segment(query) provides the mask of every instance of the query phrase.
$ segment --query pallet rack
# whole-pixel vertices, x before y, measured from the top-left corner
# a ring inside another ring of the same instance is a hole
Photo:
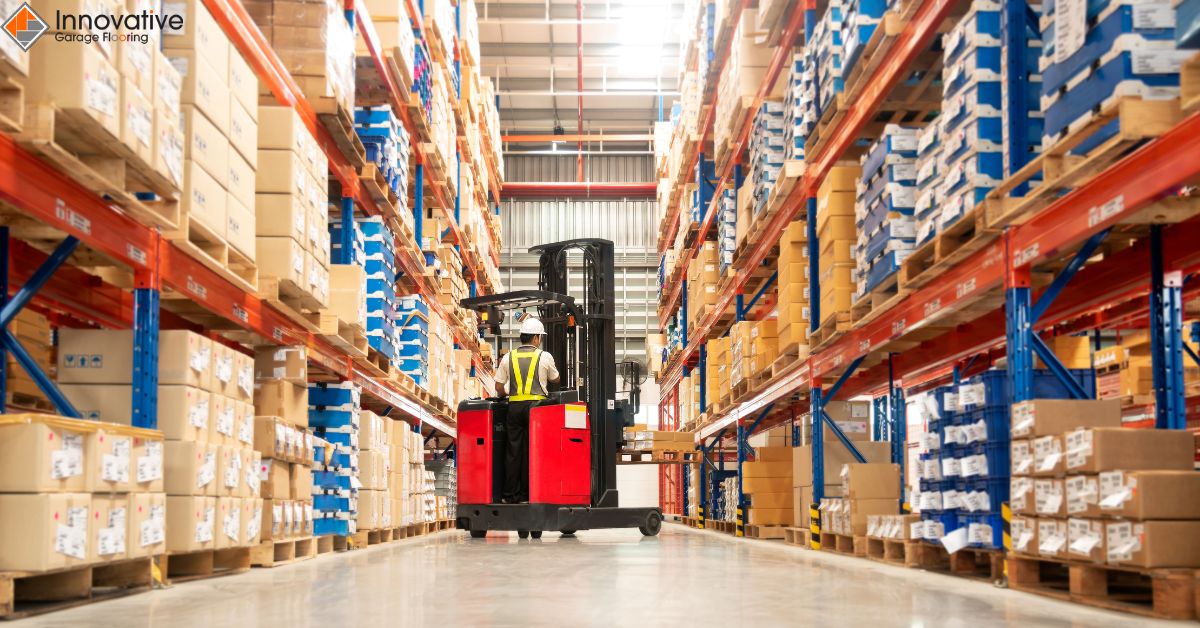
[[[152,428],[156,426],[157,340],[161,322],[179,328],[213,329],[250,342],[307,346],[310,365],[329,375],[359,384],[374,408],[399,411],[415,429],[456,437],[454,422],[432,414],[416,396],[272,306],[268,302],[213,271],[152,229],[117,211],[101,198],[27,151],[6,135],[0,135],[0,159],[9,173],[0,179],[0,198],[17,210],[0,230],[0,326],[7,327],[19,310],[35,300],[44,309],[111,328],[134,329],[133,425]],[[389,209],[376,203],[299,88],[239,0],[204,0],[204,4],[279,103],[294,108],[328,157],[331,175],[342,185],[341,220],[352,220],[355,207],[370,215],[384,215]],[[450,236],[462,256],[472,294],[496,290],[480,273],[473,251],[459,227],[459,205],[445,183],[430,176],[419,141],[413,144],[416,167],[415,217],[418,222],[424,210],[424,182],[445,216]],[[491,371],[479,361],[477,334],[450,316],[438,300],[415,241],[398,246],[398,264],[435,313],[450,323],[457,344],[474,352],[472,373],[490,390]],[[346,0],[346,17],[366,43],[369,54],[384,80],[396,115],[402,119],[411,137],[419,137],[399,86],[387,76],[384,56],[368,12]],[[7,330],[0,348],[0,393],[4,387],[5,351],[13,355],[62,414],[77,416],[76,410]],[[127,267],[132,278],[132,292],[66,264],[74,255]],[[499,213],[500,178],[497,164],[488,154],[487,204],[480,209]],[[196,304],[176,311],[160,307],[164,290]],[[419,41],[423,42],[421,14],[412,0],[405,3]],[[459,71],[459,43],[454,40],[455,71]],[[498,248],[492,239],[491,260],[498,260]],[[21,283],[10,298],[9,281]],[[458,151],[466,149],[459,136]]]
[[[696,431],[700,450],[707,453],[733,437],[738,469],[751,452],[745,441],[756,431],[794,419],[781,409],[807,397],[812,416],[814,502],[823,498],[823,423],[861,461],[861,454],[822,410],[834,396],[886,395],[888,426],[875,434],[892,441],[893,463],[905,465],[904,392],[988,366],[995,355],[1006,355],[1015,401],[1031,398],[1031,373],[1035,354],[1055,372],[1063,367],[1034,332],[1061,324],[1064,332],[1075,332],[1149,321],[1156,349],[1154,365],[1157,428],[1184,428],[1182,317],[1183,295],[1197,293],[1196,284],[1185,286],[1183,278],[1200,267],[1200,257],[1191,245],[1200,234],[1194,206],[1176,207],[1161,199],[1200,175],[1200,114],[1185,107],[1185,116],[1170,129],[1032,215],[1024,224],[1006,226],[981,248],[943,271],[937,282],[918,287],[870,322],[811,350],[809,358],[786,365],[761,389],[713,416]],[[735,304],[734,320],[747,319],[763,288],[746,304],[742,291],[794,217],[807,215],[811,294],[820,294],[816,265],[820,246],[815,233],[815,192],[834,164],[843,156],[959,3],[917,0],[907,7],[899,33],[877,33],[882,60],[845,100],[852,104],[825,134],[820,153],[812,154],[777,212],[747,235],[748,250],[733,262],[736,274],[722,284],[716,305],[689,331],[684,319],[684,348],[662,369],[660,413],[664,425],[679,425],[679,381],[692,368],[700,370],[699,405],[705,410],[705,342],[729,329],[723,313]],[[771,90],[780,66],[800,40],[795,21],[799,14],[809,33],[818,18],[813,0],[803,0],[789,21],[758,93],[759,100]],[[1113,229],[1122,224],[1149,225],[1147,236],[1085,268],[1084,263]],[[677,309],[686,316],[686,286],[676,281],[664,293],[658,317],[663,328]],[[661,487],[677,491],[663,502],[687,513],[686,476],[664,468]],[[709,474],[723,475],[729,454],[718,456],[722,469],[702,458],[700,513],[716,498]],[[712,132],[712,103],[706,90],[701,109],[700,149],[685,174],[704,164],[703,144]],[[694,240],[689,234],[679,258],[685,265],[704,242],[716,205],[704,212]],[[675,236],[680,214],[675,203],[663,220],[660,253]],[[730,50],[719,30],[709,81],[719,74]],[[1007,0],[1005,11],[1025,11],[1024,2]],[[729,29],[748,4],[736,1]],[[814,302],[811,331],[815,332],[822,319]],[[744,136],[735,149],[733,164],[744,151]],[[1020,56],[1019,49],[1007,51],[1009,63]],[[739,483],[739,508],[748,507]],[[793,421],[793,442],[798,442],[798,428]],[[1136,300],[1150,294],[1150,306]],[[723,172],[717,191],[729,180]]]

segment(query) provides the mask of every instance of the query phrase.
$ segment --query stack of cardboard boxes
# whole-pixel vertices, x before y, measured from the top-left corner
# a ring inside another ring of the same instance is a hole
[[[808,357],[808,336],[811,324],[809,276],[810,270],[807,228],[808,222],[796,221],[789,224],[780,238],[777,265],[777,283],[779,320],[777,325],[779,352],[796,355],[800,360]]]
[[[777,348],[778,344],[776,332],[777,319],[766,319],[759,321],[744,321],[733,324],[729,336],[731,340],[730,357],[730,382],[734,387],[758,374],[768,374],[771,366],[777,356]]]
[[[731,339],[728,336],[709,340],[706,345],[707,349],[705,374],[706,378],[706,401],[709,407],[704,410],[711,412],[716,408],[724,408],[730,401],[731,384],[730,373],[730,355]]]
[[[1124,335],[1118,345],[1094,352],[1094,366],[1097,371],[1098,396],[1103,399],[1147,398],[1155,393],[1152,372],[1152,349],[1150,336],[1148,332],[1143,331]],[[1200,370],[1185,359],[1184,377],[1186,383],[1190,384],[1200,379]],[[1188,343],[1194,351],[1198,348],[1194,343]],[[1069,365],[1068,368],[1080,368]],[[1056,354],[1062,355],[1056,349]]]
[[[870,409],[866,402],[835,401],[826,404],[825,411],[842,430],[869,463],[881,463],[890,459],[890,443],[870,441],[869,423]],[[793,465],[794,519],[800,527],[807,527],[809,520],[809,508],[814,504],[813,491],[814,484],[811,439],[811,426],[804,433],[806,444],[795,447],[793,451]],[[844,466],[856,461],[847,448],[834,436],[832,430],[827,427],[824,433],[824,495],[828,498],[843,496],[841,473]]]
[[[705,242],[700,248],[696,255],[689,263],[687,271],[687,320],[690,328],[700,321],[701,316],[710,311],[717,300],[720,277],[718,261],[718,254],[715,242]]]
[[[353,30],[343,11],[342,4],[333,0],[306,2],[299,0],[249,0],[244,3],[247,12],[257,24],[286,69],[298,84],[308,101],[330,113],[336,107],[349,116],[353,109],[355,90],[355,38]]]
[[[358,476],[361,486],[358,495],[357,530],[371,530],[393,527],[391,498],[389,490],[389,468],[390,464],[387,423],[391,421],[368,410],[361,410],[360,417],[358,467]]]
[[[9,326],[9,330],[18,340],[42,371],[52,375],[53,358],[50,322],[45,317],[28,309],[21,309]],[[34,381],[10,353],[6,356],[5,391],[11,396],[11,401],[19,403],[30,400],[35,403],[48,404],[48,400]]]
[[[755,461],[742,463],[742,490],[750,499],[750,510],[745,523],[760,526],[793,526],[796,520],[793,513],[796,493],[792,490],[793,484],[793,448],[786,446],[760,446],[755,449]]]
[[[264,106],[258,109],[257,176],[254,189],[259,218],[256,242],[260,275],[273,277],[311,299],[306,305],[323,309],[329,301],[330,236],[328,226],[328,163],[324,153],[292,107]]]
[[[1013,551],[1019,555],[1148,568],[1200,566],[1200,507],[1200,475],[1193,470],[1194,442],[1192,434],[1186,431],[1121,428],[1119,402],[1113,401],[1036,400],[1015,404],[1012,409],[1013,449],[1012,508],[1015,515],[1012,522]]]
[[[866,536],[871,539],[902,541],[906,542],[915,539],[913,533],[913,524],[920,524],[920,515],[895,515],[884,514],[880,515],[867,515],[867,531]]]
[[[5,533],[0,545],[0,570],[41,571],[162,554],[167,548],[167,505],[163,490],[163,445],[160,432],[52,416],[16,414],[0,416],[0,527]]]
[[[396,69],[397,77],[404,88],[412,86],[415,48],[415,41],[411,22],[404,3],[393,0],[369,0],[366,5],[375,27],[381,49],[388,51]],[[356,56],[361,57],[370,56],[364,38],[356,38],[357,49]]]
[[[423,440],[420,434],[412,431],[408,424],[400,421],[391,421],[389,426],[391,430],[390,443],[391,463],[389,477],[389,490],[392,502],[392,517],[393,525],[406,526],[419,522],[416,494],[420,491],[418,476],[424,465]]]
[[[868,517],[872,515],[893,515],[899,512],[901,490],[899,466],[891,463],[851,463],[843,466],[840,473],[842,497],[823,499],[821,503],[822,532],[845,536],[866,536],[868,529]]]
[[[855,285],[853,281],[854,259],[853,250],[857,236],[855,228],[855,199],[858,180],[862,169],[856,165],[840,165],[832,168],[820,187],[817,196],[817,224],[816,231],[821,248],[818,261],[820,293],[820,314],[822,326],[839,314],[849,312]]]
[[[357,519],[362,506],[359,499],[363,484],[361,478],[362,464],[360,431],[362,410],[360,388],[352,382],[332,383],[318,382],[309,386],[308,393],[309,408],[308,417],[315,436],[327,443],[326,461],[314,468],[313,494],[314,518],[314,535],[333,534],[343,536],[353,535],[357,530]]]
[[[632,451],[666,451],[679,452],[696,450],[694,432],[684,431],[670,431],[650,430],[646,424],[624,427],[625,449]]]
[[[316,444],[308,424],[307,353],[303,347],[261,347],[255,354],[255,446],[263,460],[259,466],[265,500],[262,539],[276,541],[312,535],[313,509],[313,475],[311,469]]]
[[[163,32],[163,51],[181,78],[180,102],[178,126],[184,133],[182,214],[187,217],[180,225],[181,233],[204,242],[225,242],[246,261],[253,263],[256,257],[255,238],[256,227],[255,190],[257,159],[257,127],[258,81],[253,71],[200,0],[186,0],[185,2],[164,4],[164,12],[183,16],[183,29]]]
[[[733,34],[728,60],[717,84],[716,120],[720,121],[714,127],[715,154],[720,165],[728,157],[746,113],[742,103],[744,96],[752,96],[758,91],[767,68],[771,62],[773,48],[757,45],[756,38],[762,34],[757,28],[755,15],[747,11],[740,19]]]

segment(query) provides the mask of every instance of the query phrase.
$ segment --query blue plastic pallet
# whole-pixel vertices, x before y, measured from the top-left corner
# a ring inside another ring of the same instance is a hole
[[[966,86],[959,94],[943,98],[943,108],[940,120],[946,129],[954,128],[972,117],[1002,117],[1003,107],[1003,94],[1001,82],[977,82]]]
[[[1083,46],[1064,61],[1048,63],[1042,71],[1042,94],[1051,94],[1068,85],[1072,78],[1087,70],[1116,49],[1128,51],[1145,49],[1150,42],[1169,42],[1174,40],[1174,27],[1151,29],[1134,27],[1134,7],[1126,5],[1116,8],[1099,23],[1088,29]],[[1054,52],[1051,47],[1042,53],[1052,60]]]
[[[974,376],[964,381],[963,385],[983,384],[984,403],[965,405],[960,412],[973,410],[979,407],[1007,407],[1012,401],[1007,373],[1003,370],[989,370]],[[1070,399],[1067,389],[1050,371],[1044,369],[1035,369],[1032,374],[1032,399]],[[1096,391],[1095,372],[1090,369],[1075,369],[1069,371],[1074,379],[1080,384],[1087,398],[1095,398]]]
[[[986,47],[993,46],[998,47],[1002,45],[1002,20],[1000,10],[974,9],[961,19],[958,26],[943,38],[945,64],[948,65],[957,60],[959,56],[968,49],[974,47]]]
[[[1043,96],[1043,109],[1045,113],[1045,134],[1051,143],[1077,121],[1088,119],[1095,109],[1116,96],[1149,94],[1162,88],[1179,88],[1179,74],[1136,74],[1132,64],[1132,53],[1122,51],[1101,66],[1090,71],[1082,81],[1055,95]]]
[[[944,73],[944,94],[948,97],[956,95],[965,90],[973,82],[1000,82],[1002,78],[1001,69],[1003,53],[1001,47],[996,46],[974,48],[967,50],[956,60],[952,64],[948,64]]]
[[[313,522],[313,530],[314,536],[336,535],[347,536],[353,533],[351,529],[353,523],[347,520],[333,519],[315,518]]]
[[[1003,134],[1004,120],[998,117],[988,118],[973,117],[965,120],[956,128],[947,133],[943,145],[943,156],[944,162],[949,164],[957,162],[969,153],[993,153],[1000,154],[1005,150]]]

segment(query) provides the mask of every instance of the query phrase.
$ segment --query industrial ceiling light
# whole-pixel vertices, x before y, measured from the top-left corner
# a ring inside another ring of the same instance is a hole
[[[553,135],[557,136],[561,136],[565,135],[565,131],[560,122],[556,120],[555,125],[553,129]],[[562,142],[560,140],[552,141],[552,145],[551,150],[557,152],[559,146]]]

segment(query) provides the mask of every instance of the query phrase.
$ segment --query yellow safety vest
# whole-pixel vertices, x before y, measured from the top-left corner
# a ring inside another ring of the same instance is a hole
[[[541,383],[536,379],[542,351],[538,349],[527,351],[516,349],[509,353],[510,363],[510,378],[514,386],[507,398],[511,401],[529,401],[546,399],[545,395],[533,393],[534,383]],[[527,369],[523,375],[521,365],[521,360],[526,360],[528,365]]]

